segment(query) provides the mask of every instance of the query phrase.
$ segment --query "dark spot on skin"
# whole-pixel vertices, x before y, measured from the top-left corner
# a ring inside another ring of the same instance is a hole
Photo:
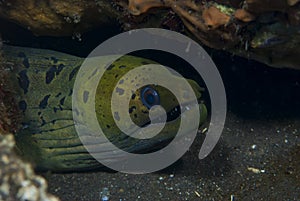
[[[59,108],[54,107],[53,109],[54,113],[56,113],[58,109]]]
[[[118,122],[120,119],[118,112],[114,112],[114,117]]]
[[[40,110],[38,113],[39,117],[41,114]]]
[[[56,120],[52,120],[51,123],[54,124],[56,123]]]
[[[134,92],[131,97],[132,100],[134,100],[136,96],[136,94]]]
[[[85,104],[88,100],[89,96],[89,92],[88,91],[84,91],[83,96],[83,100]]]
[[[119,81],[119,84],[123,84],[124,83],[124,79],[123,79]]]
[[[115,66],[116,65],[112,64],[108,66],[107,69],[108,70],[110,70],[114,68]]]
[[[51,95],[49,94],[48,96],[47,94],[39,104],[39,108],[41,109],[45,109],[46,108],[48,104],[48,100]]]
[[[27,105],[26,101],[23,100],[19,102],[19,106],[20,110],[25,111],[27,109]]]
[[[129,113],[131,114],[135,109],[136,111],[136,106],[133,106],[129,108]]]
[[[46,84],[47,84],[51,83],[55,76],[56,68],[57,67],[53,66],[46,72]]]
[[[47,123],[46,122],[43,118],[42,116],[41,118],[41,122],[42,120],[41,126],[43,126]]]
[[[116,74],[115,77],[116,78],[120,75]]]
[[[49,58],[54,62],[52,63],[57,63],[58,61],[58,59],[54,57]]]
[[[137,118],[137,114],[134,114],[134,117]]]
[[[81,66],[78,66],[74,68],[69,75],[69,81],[71,81],[73,79],[80,67]]]
[[[106,125],[107,128],[110,128],[110,125]]]
[[[19,75],[18,79],[19,85],[23,90],[25,95],[28,91],[29,84],[29,80],[27,74],[27,70],[23,70],[17,74]]]
[[[23,64],[25,68],[29,68],[30,64],[29,66],[29,62],[28,58],[24,58],[23,63]]]
[[[64,105],[65,98],[64,96],[61,100],[60,98],[60,105]]]
[[[61,71],[62,71],[65,66],[64,64],[59,64],[56,71],[56,75],[59,75]]]
[[[116,91],[119,95],[123,95],[125,90],[118,87],[117,86]]]
[[[65,66],[66,65],[60,64],[57,66],[53,65],[46,73],[46,84],[47,84],[51,83],[55,76],[58,76]]]
[[[119,69],[126,68],[126,66],[125,65],[121,65],[120,64]]]
[[[63,93],[60,92],[54,97],[58,97]]]

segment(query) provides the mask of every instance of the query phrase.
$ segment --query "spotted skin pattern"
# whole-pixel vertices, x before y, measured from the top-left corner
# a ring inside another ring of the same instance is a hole
[[[14,83],[15,89],[15,97],[22,115],[22,125],[20,130],[16,134],[17,147],[21,155],[27,160],[31,161],[39,170],[68,171],[76,171],[94,169],[102,166],[86,150],[79,139],[74,126],[72,111],[72,91],[77,73],[84,59],[82,58],[58,52],[48,50],[7,46],[3,47],[5,63],[9,70],[10,80]],[[125,90],[131,90],[126,88],[126,80],[119,79],[133,68],[143,65],[153,63],[153,61],[131,56],[122,57],[106,68],[104,75],[98,85],[96,96],[96,113],[100,125],[107,137],[118,147],[130,152],[137,153],[152,149],[160,144],[173,138],[177,130],[180,123],[180,118],[168,122],[162,132],[153,139],[149,140],[137,140],[126,135],[120,131],[114,122],[113,115],[118,119],[118,112],[112,114],[111,109],[111,94],[117,84],[116,94],[122,96]],[[149,120],[149,109],[141,102],[140,89],[133,93],[129,106],[129,112],[133,122],[140,126],[145,126]],[[179,104],[173,94],[168,90],[160,86],[151,86],[160,93],[161,104],[168,112]],[[192,86],[198,98],[200,98],[202,90],[195,81],[188,80]],[[89,91],[84,91],[82,97],[84,103],[88,100],[90,95]],[[203,113],[201,119],[205,119],[206,115],[206,107],[201,103]],[[130,80],[132,82],[140,82],[141,78],[135,77]],[[93,76],[94,72],[88,72]]]

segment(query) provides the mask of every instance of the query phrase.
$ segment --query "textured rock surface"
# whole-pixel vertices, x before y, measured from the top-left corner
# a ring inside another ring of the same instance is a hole
[[[232,0],[223,1],[219,0],[212,1],[178,0],[167,0],[163,1],[155,0],[129,0],[128,9],[131,14],[138,15],[149,12],[152,8],[167,7],[173,10],[181,19],[187,29],[190,33],[204,44],[215,49],[222,49],[244,57],[257,60],[266,63],[271,66],[280,67],[287,67],[300,69],[300,60],[299,56],[300,50],[300,5],[297,0],[292,1],[290,0]]]
[[[38,35],[50,35],[58,36],[79,34],[90,29],[106,24],[112,24],[120,22],[125,30],[146,27],[160,27],[182,32],[191,36],[207,46],[216,49],[221,49],[250,59],[254,59],[275,67],[286,67],[300,69],[300,17],[300,5],[299,0],[182,0],[116,0],[112,1],[102,0],[68,0],[64,1],[52,0],[18,0],[8,1],[2,0],[0,3],[0,17],[18,24],[29,29],[34,33]]]
[[[14,0],[12,1],[0,0],[0,17],[7,19],[33,31],[36,35],[51,35],[55,36],[70,35],[78,32],[85,31],[91,28],[107,23],[111,23],[112,19],[116,19],[116,10],[112,8],[109,1],[101,0],[68,0],[64,1],[54,0],[49,1],[47,0]]]
[[[0,189],[0,200],[15,201],[15,200],[28,201],[57,201],[60,200],[51,195],[47,193],[47,184],[44,178],[41,177],[34,174],[31,165],[25,163],[16,156],[13,151],[15,143],[14,142],[13,135],[3,135],[0,133]]]

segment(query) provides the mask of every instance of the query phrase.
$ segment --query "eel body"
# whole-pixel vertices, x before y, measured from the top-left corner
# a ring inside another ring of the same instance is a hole
[[[73,171],[93,169],[103,166],[91,156],[81,142],[77,134],[74,124],[72,110],[72,97],[74,82],[84,59],[82,58],[54,51],[41,49],[8,46],[4,44],[3,49],[4,66],[7,72],[9,81],[13,83],[14,89],[14,98],[21,113],[21,125],[19,130],[15,133],[16,139],[17,147],[22,157],[36,165],[37,169],[43,170],[64,171]],[[168,119],[164,128],[161,133],[152,139],[138,140],[122,133],[116,124],[111,109],[111,95],[114,90],[116,85],[120,85],[119,90],[115,93],[122,93],[123,91],[130,90],[124,83],[122,86],[122,77],[129,71],[141,65],[156,63],[153,61],[132,56],[123,56],[105,69],[107,69],[97,87],[95,110],[99,124],[102,128],[107,138],[119,148],[134,153],[143,153],[152,150],[169,141],[176,135],[180,122],[180,115],[173,111],[178,107],[178,101],[170,91],[160,86],[147,86],[159,96],[159,104],[163,106],[168,114]],[[134,123],[142,128],[149,123],[149,106],[143,101],[142,92],[144,88],[134,91],[129,106],[128,111]],[[188,80],[196,94],[197,98],[201,97],[202,88],[194,81]],[[206,109],[204,104],[199,104],[201,111],[201,123],[206,117]],[[131,82],[138,84],[142,80],[137,76],[131,78]],[[182,90],[180,86],[176,86],[178,90]],[[170,73],[168,72],[162,71],[162,73]],[[96,146],[106,146],[100,144]],[[179,77],[175,79],[184,79]]]

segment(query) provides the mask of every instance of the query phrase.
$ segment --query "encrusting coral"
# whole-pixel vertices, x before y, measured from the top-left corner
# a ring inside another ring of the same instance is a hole
[[[266,63],[271,66],[278,67],[287,67],[300,69],[300,60],[299,56],[300,50],[300,5],[298,0],[229,0],[225,1],[217,0],[209,0],[205,1],[197,0],[129,0],[127,8],[132,15],[141,15],[148,12],[152,8],[167,7],[173,10],[180,18],[193,37],[195,37],[204,44],[212,48],[225,50],[235,54]]]

